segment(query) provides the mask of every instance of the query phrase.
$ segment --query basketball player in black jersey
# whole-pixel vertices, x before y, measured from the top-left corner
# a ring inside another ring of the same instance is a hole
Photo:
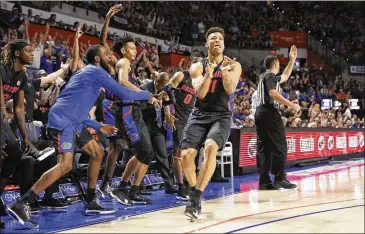
[[[170,118],[166,117],[169,123],[173,130],[174,150],[174,156],[172,166],[179,186],[177,195],[177,199],[182,200],[186,200],[189,198],[188,191],[185,187],[183,181],[183,171],[181,163],[181,152],[180,147],[179,149],[182,134],[190,114],[192,112],[196,99],[195,95],[195,91],[192,85],[192,81],[188,70],[182,72],[180,71],[175,73],[169,82],[172,88],[175,89],[174,94],[176,102],[172,107],[174,117]],[[190,65],[201,61],[204,57],[203,51],[196,51],[191,52],[190,61]],[[165,111],[165,116],[169,116],[169,111]]]
[[[190,70],[190,75],[192,79],[192,84],[196,92],[197,100],[193,111],[190,116],[184,130],[180,147],[182,151],[182,163],[185,176],[192,188],[186,208],[185,213],[188,217],[196,219],[201,211],[200,199],[203,192],[214,172],[216,165],[216,155],[218,151],[223,148],[228,138],[230,131],[232,112],[231,114],[229,102],[233,95],[242,72],[241,65],[237,62],[223,55],[224,47],[224,30],[217,27],[213,27],[208,30],[206,34],[206,45],[208,52],[208,57],[197,63],[191,65]],[[204,159],[200,169],[198,178],[195,172],[195,158],[198,151],[204,144]]]
[[[143,120],[139,102],[131,100],[120,100],[116,99],[112,108],[115,108],[115,113],[116,125],[121,138],[125,139],[134,150],[136,154],[129,161],[122,176],[120,187],[111,191],[110,194],[115,200],[125,205],[132,205],[132,201],[134,203],[148,204],[152,202],[148,199],[136,193],[142,181],[150,163],[154,156],[150,138],[147,128]],[[135,59],[137,54],[136,46],[132,37],[126,35],[114,44],[114,52],[120,55],[121,59],[116,63],[116,77],[121,85],[134,90],[141,90],[137,85],[134,73],[131,70],[131,65]],[[102,193],[108,192],[115,167],[115,162],[120,151],[115,149],[114,153],[108,155],[106,172],[101,187]],[[103,30],[103,35],[107,30],[107,26],[111,16],[120,11],[122,6],[120,4],[112,7],[107,15]],[[127,190],[127,185],[133,174],[134,176],[133,184],[129,192]],[[158,99],[154,99],[153,103],[158,103]]]

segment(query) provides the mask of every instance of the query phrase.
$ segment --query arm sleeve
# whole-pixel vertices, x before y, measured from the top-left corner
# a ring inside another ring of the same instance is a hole
[[[173,104],[175,104],[171,99],[167,101],[164,100],[162,103],[163,106],[167,106]]]
[[[147,91],[136,91],[126,88],[122,86],[116,81],[114,79],[110,78],[108,73],[105,70],[99,72],[99,76],[97,76],[97,80],[101,86],[102,87],[110,91],[117,96],[123,100],[150,100],[151,96],[151,94]]]
[[[266,82],[265,86],[267,90],[267,92],[272,89],[276,89],[277,83],[280,82],[281,77],[280,76],[276,76],[272,73],[269,73],[265,79],[265,84]]]
[[[37,78],[38,79],[33,79],[33,85],[36,91],[38,91],[40,89],[41,85],[41,79]]]
[[[90,119],[87,119],[82,122],[82,123],[88,127],[92,128],[98,131],[99,131],[102,126],[102,124],[100,124],[100,123]]]
[[[105,93],[101,92],[100,92],[98,97],[93,106],[97,107],[101,104],[105,97]]]

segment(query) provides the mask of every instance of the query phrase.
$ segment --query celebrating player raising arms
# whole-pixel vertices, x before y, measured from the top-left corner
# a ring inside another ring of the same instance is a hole
[[[222,28],[214,27],[208,30],[206,34],[206,45],[208,52],[208,57],[197,63],[192,64],[190,68],[190,75],[192,79],[192,84],[195,90],[197,98],[195,108],[190,116],[184,130],[180,147],[182,151],[182,163],[185,176],[192,188],[189,200],[185,210],[185,215],[196,219],[201,211],[200,199],[203,192],[214,172],[216,165],[216,155],[218,151],[223,148],[228,138],[230,131],[231,118],[232,114],[230,110],[230,102],[232,98],[242,71],[241,66],[239,63],[223,55],[224,47],[224,32]],[[200,169],[199,177],[196,176],[195,167],[195,158],[198,151],[204,144],[204,159]]]
[[[110,195],[119,202],[125,205],[130,205],[133,203],[150,203],[151,201],[137,194],[137,191],[142,181],[150,163],[154,156],[150,138],[145,124],[143,120],[139,102],[132,99],[115,99],[112,105],[116,126],[118,126],[119,134],[112,140],[120,142],[114,143],[114,152],[110,152],[108,156],[106,172],[101,187],[101,191],[103,196],[107,194],[110,186],[112,176],[114,172],[116,159],[121,149],[121,139],[126,139],[130,146],[132,146],[135,152],[135,156],[130,159],[122,176],[120,187],[110,192]],[[113,49],[121,58],[116,65],[116,79],[118,79],[119,84],[132,90],[141,91],[137,86],[135,76],[131,68],[132,63],[136,58],[137,52],[133,37],[126,35],[114,43]],[[112,16],[121,10],[122,5],[116,5],[111,8],[107,15],[103,29],[103,33],[107,31],[109,21]],[[133,184],[130,191],[127,190],[127,185],[130,179],[135,173]],[[103,38],[101,41],[105,44],[106,43]],[[112,56],[114,60],[116,58]]]

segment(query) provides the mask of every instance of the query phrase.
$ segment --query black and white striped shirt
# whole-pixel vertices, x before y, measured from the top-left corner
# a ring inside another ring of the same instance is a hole
[[[270,71],[266,71],[260,75],[260,79],[258,84],[257,93],[257,100],[258,106],[265,105],[265,106],[269,105],[273,105],[275,108],[279,108],[279,104],[277,101],[273,100],[269,94],[269,90],[274,89],[278,92],[280,91],[280,84],[281,76],[277,76],[273,73]]]

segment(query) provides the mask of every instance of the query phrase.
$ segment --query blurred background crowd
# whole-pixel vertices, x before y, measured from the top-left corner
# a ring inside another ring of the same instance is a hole
[[[117,27],[124,30],[156,38],[154,43],[142,37],[135,37],[139,55],[133,69],[141,84],[155,78],[153,72],[145,65],[148,61],[156,72],[167,71],[171,77],[178,70],[187,69],[187,59],[181,61],[178,67],[164,67],[160,62],[160,55],[166,53],[178,53],[189,56],[189,51],[180,49],[182,44],[190,46],[205,44],[204,34],[210,26],[222,26],[225,31],[225,43],[227,48],[254,49],[274,49],[269,31],[304,31],[322,42],[325,47],[332,48],[335,53],[352,63],[363,64],[364,58],[364,18],[360,7],[352,2],[343,2],[334,4],[330,2],[242,2],[167,2],[157,1],[97,2],[91,1],[85,2],[68,1],[64,2],[15,2],[13,9],[8,9],[8,18],[1,21],[1,51],[5,50],[7,44],[18,38],[24,38],[32,43],[35,53],[33,65],[28,67],[30,76],[38,74],[40,70],[49,74],[59,69],[72,55],[73,44],[72,38],[63,35],[62,31],[75,31],[79,27],[87,35],[97,38],[101,35],[96,25],[76,22],[72,25],[65,24],[54,12],[46,19],[30,10],[23,10],[24,6],[50,11],[51,7],[58,6],[61,10],[64,4],[72,5],[74,11],[80,8],[87,9],[85,14],[98,13],[97,21],[102,23],[109,8],[117,3],[123,3],[123,10],[116,15]],[[296,100],[302,106],[302,110],[296,114],[289,108],[280,105],[283,123],[287,127],[305,127],[360,128],[364,127],[364,117],[363,110],[353,110],[349,104],[351,99],[364,99],[364,81],[350,79],[344,82],[341,71],[326,72],[320,64],[309,66],[305,63],[300,63],[296,67],[289,81],[282,86],[282,95],[291,100]],[[235,92],[235,105],[232,125],[238,127],[255,127],[252,112],[252,96],[256,89],[259,74],[263,71],[261,66],[247,66],[243,64],[244,72]],[[48,110],[54,103],[61,89],[55,84],[41,91],[47,94],[36,100],[34,120],[46,123]],[[322,109],[322,102],[329,98],[335,103],[341,103],[341,106],[327,109]],[[85,53],[91,42],[80,42],[79,55],[85,61]],[[29,33],[30,24],[42,25],[43,31]],[[283,69],[288,58],[278,56]],[[109,32],[108,39],[112,40],[121,35]],[[157,38],[163,40],[162,44],[157,44]],[[54,31],[50,34],[50,28],[61,29]]]

